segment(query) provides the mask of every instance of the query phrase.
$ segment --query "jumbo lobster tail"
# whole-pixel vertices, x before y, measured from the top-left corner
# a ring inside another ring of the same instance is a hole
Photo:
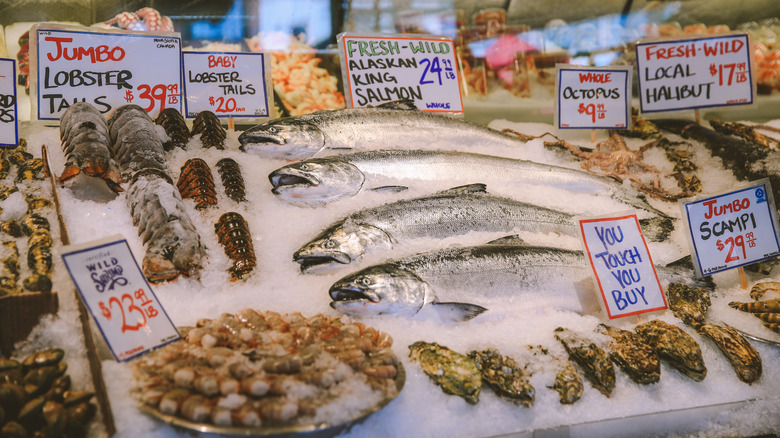
[[[199,112],[193,122],[192,135],[194,136],[200,134],[204,149],[213,147],[220,150],[224,149],[224,144],[226,137],[226,131],[222,126],[219,120],[215,114],[209,111]]]
[[[247,274],[255,268],[256,264],[256,257],[253,248],[252,240],[246,220],[238,213],[233,212],[229,212],[222,215],[215,225],[215,231],[218,237],[218,240],[224,247],[226,255],[233,261],[233,265],[229,270],[233,276],[233,279],[241,279]]]

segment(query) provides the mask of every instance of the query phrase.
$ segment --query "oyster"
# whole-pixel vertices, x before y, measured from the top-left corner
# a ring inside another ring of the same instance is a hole
[[[699,345],[691,336],[678,327],[660,320],[652,320],[635,327],[635,332],[643,338],[645,342],[653,348],[661,359],[665,360],[671,365],[685,375],[696,381],[701,381],[706,377],[707,371]]]
[[[470,404],[478,403],[482,381],[480,371],[475,362],[465,355],[456,352],[438,344],[419,341],[409,346],[411,359],[419,362],[423,370],[445,393],[462,397]]]
[[[705,335],[711,339],[720,349],[728,359],[734,368],[739,379],[746,383],[751,384],[760,378],[762,371],[762,361],[759,354],[752,345],[733,328],[710,324],[704,324],[696,330],[701,334]]]
[[[693,287],[680,283],[670,283],[667,289],[667,294],[669,307],[673,314],[687,324],[695,327],[704,323],[706,312],[711,303],[708,292],[702,288]]]
[[[642,340],[640,336],[633,332],[606,325],[601,323],[598,327],[598,331],[612,338],[608,345],[610,358],[635,382],[641,384],[650,384],[658,382],[660,378],[660,359],[654,350]]]
[[[528,346],[529,349],[535,357],[542,359],[534,362],[534,366],[538,367],[540,363],[553,361],[556,369],[556,375],[553,384],[550,388],[555,390],[559,395],[559,400],[561,404],[572,404],[579,400],[583,392],[583,385],[582,380],[572,363],[568,359],[564,359],[550,355],[547,349],[541,346]]]
[[[560,327],[555,330],[555,336],[562,344],[573,361],[583,368],[586,378],[590,381],[592,385],[606,396],[609,397],[615,386],[615,373],[614,368],[610,359],[606,352],[591,341],[566,328]]]
[[[503,356],[493,348],[485,350],[469,352],[468,357],[472,359],[480,370],[483,382],[488,384],[500,397],[507,399],[520,406],[530,407],[534,404],[535,391],[533,387],[528,381],[527,377],[512,357]]]

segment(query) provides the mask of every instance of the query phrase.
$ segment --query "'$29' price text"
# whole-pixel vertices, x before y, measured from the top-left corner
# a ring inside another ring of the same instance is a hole
[[[146,102],[138,104],[148,113],[164,109],[168,105],[178,105],[180,96],[178,84],[158,84],[153,86],[146,84],[142,84],[137,87],[136,91],[140,93],[137,97]],[[131,90],[126,91],[124,99],[130,104],[136,97]],[[146,107],[142,105],[149,103]]]
[[[152,300],[148,299],[143,289],[138,289],[133,294],[127,293],[123,294],[119,297],[110,297],[107,302],[101,301],[98,304],[103,316],[110,322],[114,314],[111,312],[116,309],[121,315],[122,323],[121,332],[136,331],[146,326],[147,320],[156,317],[159,313],[152,304]],[[130,322],[137,322],[132,326]]]
[[[718,251],[723,251],[728,247],[728,251],[726,256],[725,263],[728,263],[747,258],[745,244],[746,238],[749,247],[755,247],[755,240],[753,233],[751,232],[744,235],[731,236],[722,241],[721,239],[717,240],[716,245]],[[741,248],[742,257],[740,259],[738,248]]]

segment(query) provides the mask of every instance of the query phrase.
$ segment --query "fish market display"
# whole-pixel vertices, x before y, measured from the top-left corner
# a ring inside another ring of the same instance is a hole
[[[703,288],[691,287],[685,284],[677,283],[670,283],[666,290],[669,308],[677,318],[681,319],[686,324],[696,327],[704,322],[707,310],[711,304],[711,300],[707,291]]]
[[[398,315],[410,317],[423,310],[444,321],[462,321],[471,319],[488,309],[482,305],[498,308],[515,300],[525,300],[543,290],[546,298],[557,300],[563,308],[578,302],[572,286],[576,282],[588,277],[590,268],[582,252],[558,248],[532,246],[510,239],[503,239],[489,244],[429,252],[368,267],[339,280],[331,286],[329,292],[332,299],[331,306],[341,312],[354,315]],[[700,281],[692,278],[692,268],[672,263],[665,267],[656,267],[661,279],[676,279],[695,283]]]
[[[584,371],[587,379],[593,386],[606,396],[610,396],[615,386],[615,371],[609,356],[606,352],[593,342],[570,330],[562,327],[555,328],[555,338],[561,342],[568,354],[571,360],[578,364]]]
[[[234,279],[241,279],[255,268],[257,263],[252,240],[246,220],[238,213],[234,212],[229,212],[222,215],[215,226],[215,231],[219,239],[219,243],[223,245],[226,255],[233,261],[233,266],[229,269]]]
[[[760,355],[756,350],[745,338],[732,328],[714,324],[703,324],[697,328],[698,333],[705,335],[715,343],[727,358],[734,368],[737,375],[740,380],[746,383],[751,384],[757,381],[760,377],[762,373],[762,361]]]
[[[269,121],[246,130],[239,137],[242,150],[267,158],[282,158],[292,160],[308,159],[323,149],[338,149],[371,150],[387,148],[400,144],[413,144],[425,148],[445,147],[457,149],[477,145],[493,145],[512,148],[523,147],[523,142],[520,138],[450,116],[417,110],[412,101],[405,100],[386,103],[373,108],[355,108],[321,111],[315,113]]]
[[[473,405],[478,403],[482,384],[481,372],[475,362],[467,356],[435,343],[430,343],[423,341],[419,341],[409,346],[409,357],[420,364],[422,369],[435,383],[441,387],[443,392],[461,397],[468,403]]]
[[[245,183],[241,173],[241,167],[236,161],[231,158],[222,158],[216,163],[216,167],[224,187],[225,193],[229,198],[238,203],[246,201],[246,192]]]
[[[224,149],[224,145],[226,137],[226,131],[222,126],[219,120],[215,114],[209,111],[201,111],[196,117],[193,122],[193,126],[191,131],[192,137],[199,134],[204,148],[215,148],[220,150]]]
[[[415,179],[420,183],[427,181],[451,181],[467,183],[480,182],[489,186],[503,184],[518,184],[524,187],[540,185],[565,190],[575,194],[609,196],[621,202],[660,216],[666,215],[648,204],[641,195],[634,193],[612,179],[572,169],[522,160],[479,154],[448,151],[404,150],[381,150],[311,159],[287,165],[268,175],[273,187],[272,192],[288,202],[298,205],[315,206],[354,196],[362,190],[376,188],[377,181]]]
[[[658,382],[660,378],[660,359],[653,349],[642,340],[636,333],[600,323],[597,330],[611,338],[608,346],[610,358],[635,382],[641,384],[650,384]]]
[[[660,320],[653,320],[648,322],[637,325],[634,330],[639,335],[653,348],[661,359],[665,360],[676,369],[697,382],[706,379],[707,369],[704,363],[700,347],[692,337],[678,327]]]
[[[558,393],[560,404],[573,404],[579,400],[583,394],[584,388],[583,381],[571,361],[566,357],[560,357],[549,353],[548,349],[540,345],[528,347],[532,354],[532,360],[527,366],[537,370],[546,366],[553,366],[555,373],[554,381],[547,387],[554,390]]]
[[[191,158],[185,162],[181,169],[179,178],[176,185],[183,199],[193,199],[196,203],[195,207],[201,209],[217,205],[217,200],[215,184],[210,168],[206,162],[199,158]]]
[[[751,298],[755,300],[759,300],[769,291],[773,291],[780,294],[780,282],[774,281],[767,281],[755,284],[751,289],[750,294]]]
[[[20,271],[21,267],[19,263],[19,251],[18,246],[15,241],[11,240],[2,242],[2,273],[0,276],[0,296],[15,294],[21,292],[21,288],[19,285]]]
[[[391,349],[392,339],[386,334],[360,324],[351,324],[321,314],[305,317],[299,313],[283,314],[244,309],[234,314],[224,314],[215,319],[200,319],[195,327],[183,328],[184,340],[169,344],[134,361],[135,393],[140,402],[159,413],[180,417],[192,422],[229,427],[251,427],[253,432],[293,425],[338,424],[358,417],[374,406],[380,406],[395,397],[400,389],[396,380],[399,364]]]
[[[23,218],[22,225],[23,232],[28,236],[28,254],[27,261],[29,269],[34,273],[23,280],[23,284],[26,290],[41,292],[50,292],[52,288],[51,274],[53,266],[52,253],[53,240],[50,231],[49,221],[44,217],[37,214],[28,214]]]
[[[425,237],[440,238],[462,235],[477,231],[496,233],[496,238],[521,231],[558,234],[578,237],[578,231],[573,219],[574,215],[502,197],[488,195],[483,184],[473,184],[440,192],[433,195],[409,200],[403,200],[356,212],[330,225],[312,240],[302,246],[293,256],[294,261],[300,264],[302,272],[315,272],[322,269],[357,262],[368,250],[384,251],[411,240]],[[672,227],[670,219],[657,217],[652,219],[641,220],[647,237],[654,241],[664,240]]]
[[[481,372],[482,382],[494,390],[499,396],[508,400],[519,406],[530,407],[534,404],[535,392],[534,387],[528,382],[528,378],[515,360],[510,357],[502,355],[494,349],[469,351],[468,357],[472,359]]]
[[[57,347],[35,352],[20,361],[7,358],[0,358],[0,437],[76,437],[85,436],[86,428],[96,412],[96,406],[90,402],[94,394],[87,391],[80,391],[72,388],[70,375],[66,373],[67,364],[62,361],[65,352]]]
[[[758,301],[767,290],[776,290],[777,286],[776,282],[763,282],[755,285],[751,291],[751,297],[757,300],[753,302],[739,302],[733,301],[727,304],[731,307],[741,311],[751,313],[761,320],[763,325],[767,328],[775,332],[780,333],[780,298]]]
[[[106,122],[102,114],[94,107],[88,103],[80,102],[73,105],[66,110],[60,120],[60,129],[63,149],[67,157],[67,161],[64,169],[58,180],[61,185],[82,173],[90,177],[98,178],[104,182],[108,188],[115,192],[119,192],[123,190],[121,186],[122,181],[119,168],[112,155],[108,138],[108,130]]]
[[[113,141],[112,146],[114,154],[120,161],[124,178],[131,182],[127,197],[134,223],[138,228],[147,250],[142,263],[143,272],[149,281],[154,283],[174,280],[180,275],[197,277],[206,256],[200,237],[185,209],[181,198],[168,173],[167,163],[161,141],[157,135],[153,122],[143,109],[135,105],[127,105],[117,108],[109,121],[109,134]]]
[[[187,127],[185,119],[177,109],[172,107],[168,107],[161,110],[154,122],[162,126],[169,138],[167,141],[163,142],[163,146],[166,151],[170,151],[176,148],[186,149],[189,140],[191,136],[189,128]]]
[[[174,27],[171,18],[167,16],[163,16],[160,12],[153,8],[145,7],[133,12],[121,12],[111,19],[105,22],[106,25],[115,26],[121,29],[140,31],[163,32],[165,31],[170,32],[174,31]]]

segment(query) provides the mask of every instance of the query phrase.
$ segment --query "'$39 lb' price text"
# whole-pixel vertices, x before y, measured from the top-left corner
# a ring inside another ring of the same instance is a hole
[[[178,105],[180,96],[178,84],[159,84],[152,86],[147,84],[143,84],[138,86],[136,90],[140,93],[137,97],[149,103],[144,109],[148,113],[163,109],[168,105]],[[131,90],[126,91],[124,99],[129,103],[134,102],[135,96]]]

